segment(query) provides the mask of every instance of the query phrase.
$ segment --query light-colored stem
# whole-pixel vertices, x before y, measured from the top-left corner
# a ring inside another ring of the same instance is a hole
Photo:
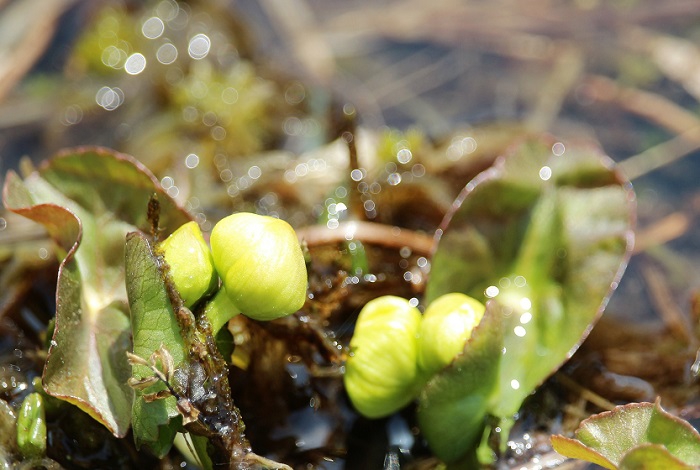
[[[377,223],[362,221],[342,222],[336,229],[330,229],[325,226],[315,226],[305,227],[297,230],[297,234],[300,240],[306,242],[310,247],[344,242],[351,240],[358,240],[366,244],[374,244],[394,248],[410,247],[414,253],[429,254],[433,250],[435,241],[433,235],[402,228]]]
[[[212,332],[215,336],[221,328],[232,318],[240,313],[240,310],[232,303],[223,286],[209,303],[205,308],[204,313],[208,318],[212,328]]]

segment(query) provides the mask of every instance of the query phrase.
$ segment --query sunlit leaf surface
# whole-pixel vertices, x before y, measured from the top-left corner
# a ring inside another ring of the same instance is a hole
[[[503,324],[502,311],[496,303],[490,302],[481,323],[473,332],[464,352],[451,365],[431,379],[425,387],[419,397],[418,417],[421,430],[428,440],[434,453],[447,461],[456,461],[480,439],[484,424],[484,420],[489,400],[497,380],[501,346],[503,341]]]
[[[552,442],[556,451],[563,455],[596,463],[607,468],[638,469],[652,468],[677,469],[699,468],[700,462],[700,435],[689,423],[666,412],[658,403],[634,403],[618,407],[611,411],[596,415],[583,421],[575,433],[575,440],[557,435],[552,437]]]
[[[153,192],[161,195],[161,226],[169,232],[189,219],[160,189],[154,177],[131,157],[96,148],[68,150],[51,160],[23,181],[13,172],[8,173],[5,184],[4,203],[11,210],[43,224],[65,252],[65,258],[61,264],[57,286],[56,325],[43,375],[44,388],[52,395],[74,403],[102,423],[117,436],[125,436],[130,423],[133,394],[126,382],[131,373],[124,354],[131,346],[127,298],[124,277],[124,239],[128,231],[149,229],[145,208]]]
[[[492,298],[503,307],[505,332],[498,349],[500,357],[498,377],[484,411],[506,420],[516,413],[527,396],[566,360],[573,354],[602,312],[624,269],[631,248],[634,199],[630,186],[612,169],[609,161],[594,149],[569,146],[539,138],[530,138],[513,148],[491,168],[468,184],[446,220],[433,260],[426,298],[427,303],[441,295],[451,292],[462,292],[482,300]],[[462,380],[454,378],[455,387],[463,387]]]
[[[131,324],[133,335],[133,353],[142,358],[149,358],[153,352],[164,346],[172,356],[175,367],[180,367],[184,359],[184,343],[168,295],[158,263],[146,238],[138,233],[132,233],[127,236],[126,248],[127,290],[130,302]],[[152,393],[165,389],[164,384],[159,383],[144,390],[137,390],[133,410],[133,428],[135,440],[138,446],[146,444],[159,456],[164,455],[171,446],[176,430],[170,423],[171,419],[179,415],[174,396],[146,403],[143,397],[144,393]],[[148,367],[141,365],[133,365],[133,376],[139,378],[149,377],[154,374]]]
[[[620,470],[652,470],[656,469],[673,470],[689,470],[696,469],[699,467],[688,465],[673,456],[661,445],[647,444],[636,447],[626,454],[619,466]]]

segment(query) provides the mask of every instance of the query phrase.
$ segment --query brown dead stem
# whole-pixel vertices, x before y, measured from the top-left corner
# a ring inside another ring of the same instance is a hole
[[[372,222],[358,221],[340,223],[336,229],[330,229],[324,226],[313,226],[302,228],[297,231],[299,239],[307,243],[308,247],[340,243],[351,240],[358,240],[365,243],[400,249],[404,247],[410,247],[413,253],[430,254],[433,249],[434,243],[433,236],[419,232]]]
[[[565,387],[573,392],[577,393],[581,398],[603,410],[612,410],[616,405],[605,398],[580,384],[564,374],[558,373],[556,376],[560,383]]]
[[[691,333],[692,330],[687,317],[679,307],[663,274],[648,262],[644,262],[641,266],[641,272],[649,289],[649,293],[656,310],[671,333],[685,344],[692,344],[693,340]]]
[[[661,245],[685,235],[689,230],[691,223],[690,218],[685,214],[681,212],[675,212],[659,220],[654,221],[651,225],[639,231],[635,236],[634,254],[642,253],[652,247]]]

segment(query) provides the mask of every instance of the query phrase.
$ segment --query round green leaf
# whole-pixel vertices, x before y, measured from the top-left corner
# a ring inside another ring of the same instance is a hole
[[[443,223],[426,291],[427,304],[445,293],[462,292],[480,300],[492,299],[500,304],[505,313],[502,358],[498,366],[498,379],[481,413],[490,413],[503,419],[511,419],[527,396],[570,357],[585,338],[604,309],[626,266],[633,240],[634,196],[629,183],[614,168],[611,161],[594,148],[567,145],[564,154],[552,152],[554,140],[543,138],[527,138],[467,185]],[[455,379],[455,388],[464,386],[461,379]]]

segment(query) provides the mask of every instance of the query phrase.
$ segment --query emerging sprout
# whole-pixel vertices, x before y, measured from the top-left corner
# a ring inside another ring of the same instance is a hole
[[[295,232],[289,224],[280,219],[248,213],[237,213],[223,219],[216,224],[211,234],[210,242],[215,266],[232,303],[245,315],[257,320],[270,320],[282,317],[295,312],[303,306],[306,296],[307,275],[304,257]]]
[[[181,226],[159,245],[166,262],[170,268],[170,275],[186,307],[190,308],[201,298],[215,288],[218,281],[211,252],[203,237],[198,225],[192,221]]]
[[[44,455],[46,450],[47,431],[43,399],[39,393],[34,392],[26,396],[21,405],[17,422],[17,444],[19,449],[23,456],[27,458],[40,457]]]
[[[417,337],[421,321],[421,313],[405,299],[393,296],[384,296],[368,302],[360,312],[350,344],[351,354],[347,361],[344,379],[346,390],[355,408],[366,417],[377,418],[389,415],[406,405],[415,397],[419,387],[423,384],[417,366]]]
[[[473,328],[478,325],[482,318],[486,307],[478,301],[464,294],[458,293],[451,293],[442,296],[430,303],[423,316],[420,330],[418,354],[418,360],[420,368],[430,375],[437,373],[451,363],[456,356],[463,351],[466,342],[471,336]]]

